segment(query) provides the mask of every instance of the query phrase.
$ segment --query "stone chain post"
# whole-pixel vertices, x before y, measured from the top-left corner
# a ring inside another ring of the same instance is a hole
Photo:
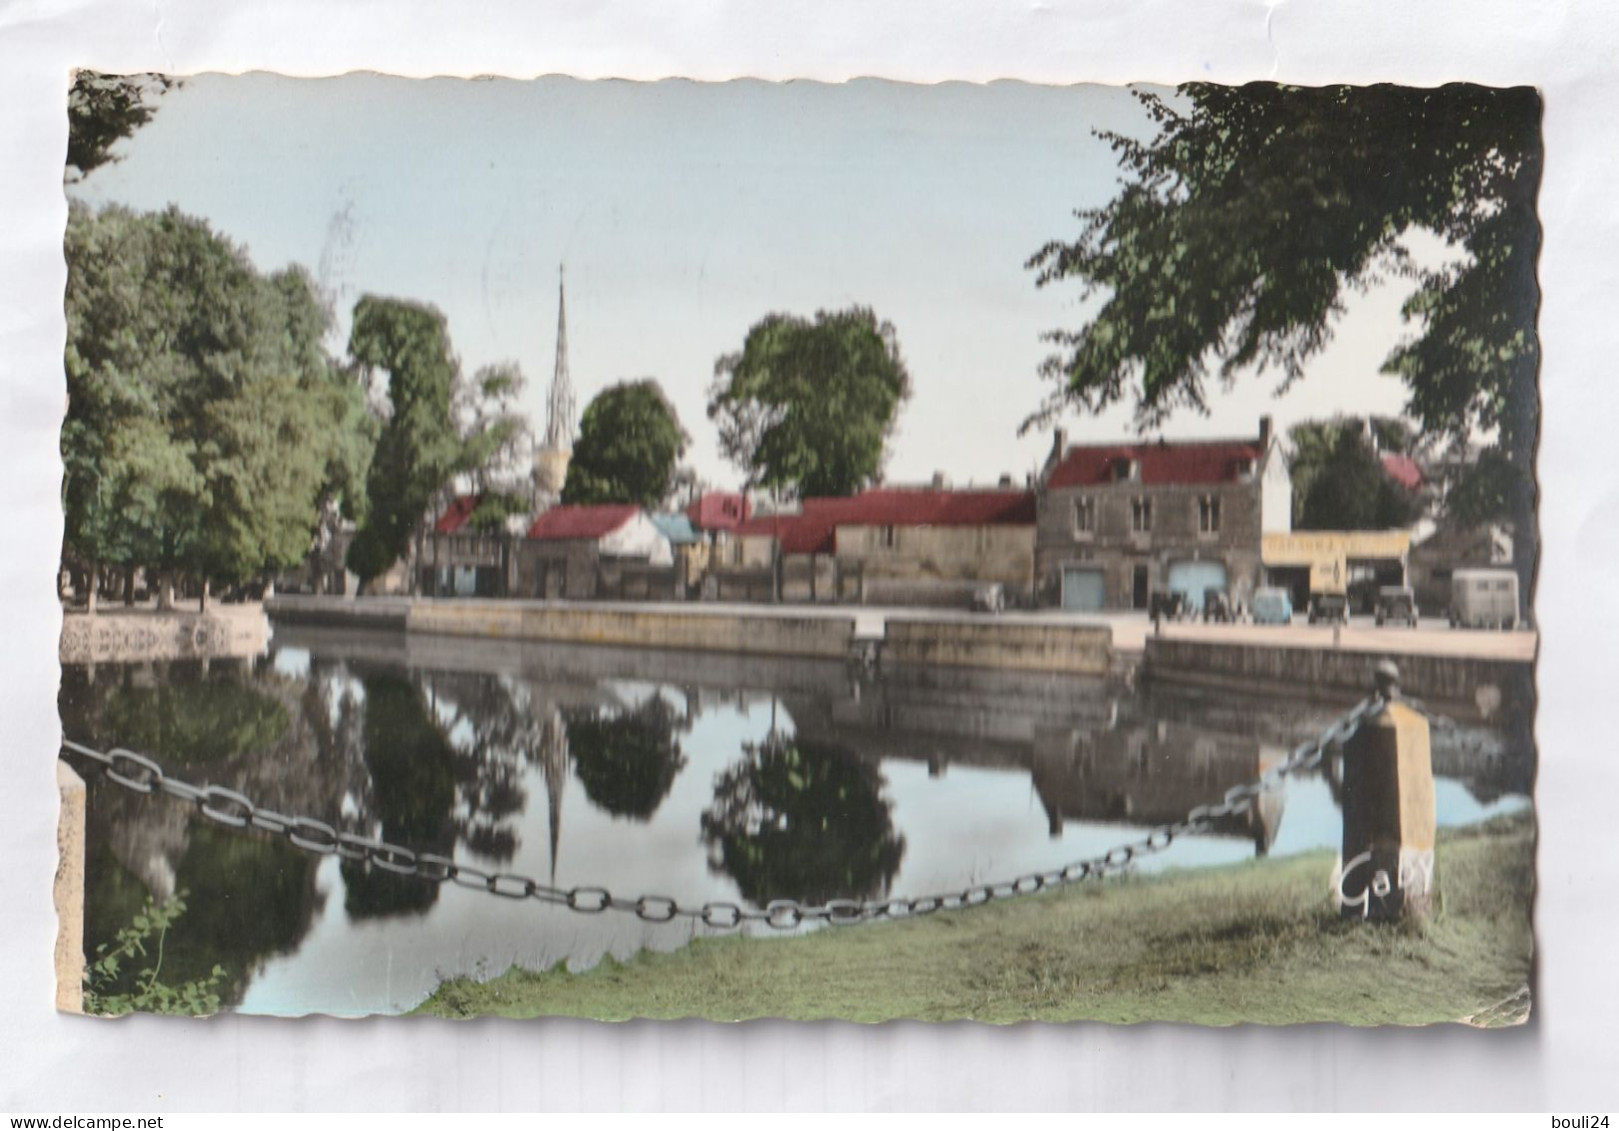
[[[1376,717],[1367,720],[1344,747],[1340,794],[1343,822],[1341,855],[1336,886],[1337,901],[1343,916],[1382,921],[1428,915],[1434,898],[1435,794],[1431,762],[1429,723],[1425,715],[1401,699],[1398,668],[1387,659],[1378,664],[1375,677],[1377,694],[1387,705]]]

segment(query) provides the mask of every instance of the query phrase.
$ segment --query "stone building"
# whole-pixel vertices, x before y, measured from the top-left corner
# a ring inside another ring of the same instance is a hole
[[[419,568],[419,592],[425,597],[502,597],[510,591],[515,569],[514,550],[517,540],[511,532],[502,530],[480,530],[471,525],[471,518],[484,498],[479,493],[456,496],[434,521],[430,530],[422,540]]]
[[[544,512],[534,522],[518,549],[513,595],[559,599],[641,599],[668,600],[677,598],[676,576],[670,544],[643,509],[634,505],[600,505],[592,506],[556,506]]]
[[[818,508],[814,499],[806,503],[806,513],[836,531],[833,549],[840,596],[864,603],[897,605],[969,606],[975,590],[988,583],[1001,583],[1008,605],[1031,605],[1034,596],[1035,496],[1027,490],[892,489],[867,491],[849,500],[828,500]]]
[[[1247,605],[1262,582],[1262,534],[1291,530],[1291,487],[1285,457],[1265,417],[1256,438],[1070,446],[1060,429],[1039,481],[1035,549],[1036,583],[1041,603],[1077,610],[1147,609],[1153,592],[1179,592],[1198,610],[1208,589],[1223,590],[1233,601]]]
[[[873,489],[849,498],[810,498],[795,512],[755,516],[731,532],[726,553],[717,554],[712,564],[720,591],[735,591],[741,599],[756,599],[761,573],[781,600],[957,607],[970,604],[973,592],[986,583],[1002,583],[1008,604],[1029,604],[1033,595],[1035,504],[1033,493],[1021,490]]]

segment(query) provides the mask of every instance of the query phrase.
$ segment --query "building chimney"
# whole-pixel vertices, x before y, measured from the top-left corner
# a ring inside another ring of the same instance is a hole
[[[1003,473],[999,478],[997,486],[1001,489],[1010,489],[1013,484],[1013,476],[1009,473]]]
[[[1054,441],[1050,459],[1052,463],[1059,462],[1065,454],[1067,445],[1066,438],[1066,433],[1064,429],[1059,428],[1054,430]]]
[[[1270,445],[1273,424],[1271,416],[1265,415],[1260,418],[1259,425],[1259,446],[1261,457],[1267,452]]]

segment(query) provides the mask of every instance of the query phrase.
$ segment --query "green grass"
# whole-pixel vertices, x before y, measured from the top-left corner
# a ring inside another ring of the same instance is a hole
[[[1332,858],[1323,853],[1225,868],[1116,880],[913,920],[833,929],[788,939],[706,938],[674,953],[642,953],[624,964],[608,960],[585,972],[512,970],[486,983],[460,978],[444,983],[419,1011],[453,1018],[486,1015],[740,1020],[767,1017],[875,1022],[900,1018],[997,1022],[1091,1020],[1122,1023],[1169,1020],[1206,1024],[1332,1022],[1373,1025],[1459,1021],[1496,1026],[1526,1019],[1532,947],[1533,825],[1522,816],[1441,836],[1436,873],[1442,899],[1427,922],[1380,925],[1340,920],[1326,897]]]

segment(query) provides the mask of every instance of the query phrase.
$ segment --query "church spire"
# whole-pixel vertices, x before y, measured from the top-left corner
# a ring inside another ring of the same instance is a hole
[[[563,269],[559,264],[559,295],[555,366],[548,399],[548,411],[544,447],[557,451],[571,451],[574,438],[575,399],[569,374]]]

